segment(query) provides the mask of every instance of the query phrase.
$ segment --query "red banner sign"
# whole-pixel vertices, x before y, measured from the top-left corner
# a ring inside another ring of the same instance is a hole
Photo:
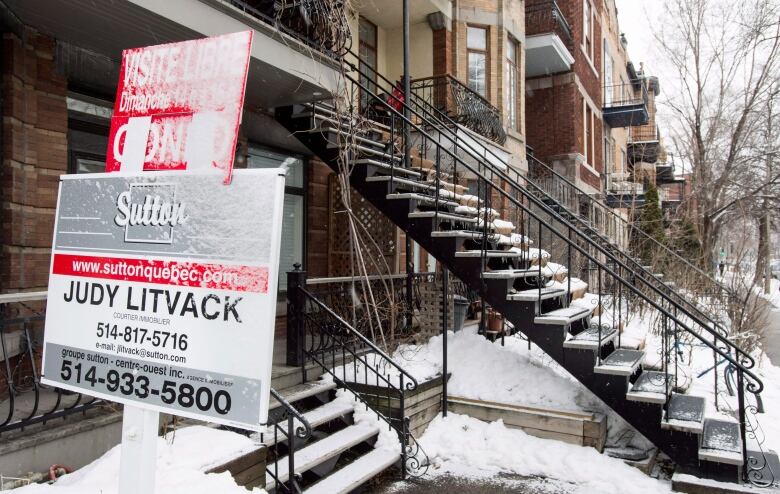
[[[108,145],[106,171],[135,172],[145,170],[197,170],[218,169],[224,172],[226,181],[230,180],[243,104],[251,49],[252,30],[226,35],[190,41],[124,50]]]

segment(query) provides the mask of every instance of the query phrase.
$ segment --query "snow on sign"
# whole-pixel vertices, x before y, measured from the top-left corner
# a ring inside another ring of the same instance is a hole
[[[225,186],[210,173],[95,174],[62,176],[58,201],[46,316],[42,382],[51,385],[152,410],[253,429],[266,421],[270,389],[273,338],[284,187],[284,177],[278,169],[236,170],[230,186]]]
[[[231,34],[183,42],[129,49],[123,52],[117,92],[108,143],[106,171],[139,172],[143,170],[222,170],[228,183],[232,171],[235,147],[242,109],[251,49],[252,30]]]

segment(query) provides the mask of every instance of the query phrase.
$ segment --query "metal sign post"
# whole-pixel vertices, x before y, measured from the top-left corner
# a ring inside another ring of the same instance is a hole
[[[159,412],[153,411],[130,405],[125,405],[123,413],[122,434],[119,480],[119,494],[147,494],[155,492],[156,470],[156,456],[159,426]]]

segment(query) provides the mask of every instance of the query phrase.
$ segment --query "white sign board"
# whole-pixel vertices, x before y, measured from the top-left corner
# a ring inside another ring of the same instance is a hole
[[[267,419],[269,401],[284,185],[284,177],[280,169],[236,170],[231,186],[226,186],[212,173],[159,172],[130,175],[122,173],[62,176],[57,210],[46,319],[42,383],[143,408],[255,430]]]

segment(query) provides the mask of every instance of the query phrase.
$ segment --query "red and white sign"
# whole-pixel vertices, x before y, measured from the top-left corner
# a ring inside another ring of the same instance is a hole
[[[138,172],[152,170],[222,170],[228,183],[231,175],[250,59],[252,30],[209,38],[124,50],[108,145],[106,171]]]

